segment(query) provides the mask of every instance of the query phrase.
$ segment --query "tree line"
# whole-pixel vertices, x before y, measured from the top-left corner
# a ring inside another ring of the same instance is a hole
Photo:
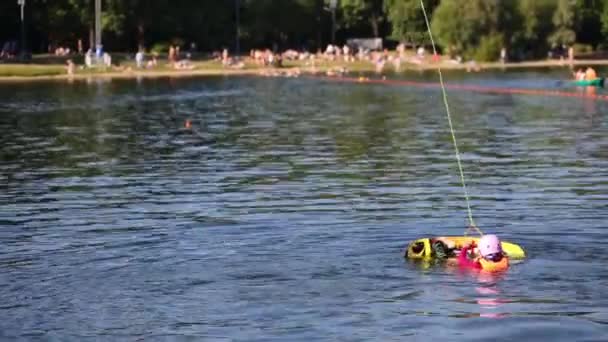
[[[335,38],[335,43],[342,44],[349,38],[381,37],[390,42],[403,42],[413,46],[428,44],[428,35],[419,0],[337,0],[335,10],[331,6],[332,0],[103,0],[103,43],[107,51],[133,51],[139,47],[163,49],[172,44],[195,48],[199,51],[210,51],[224,48],[235,49],[237,33],[242,50],[265,47],[281,49],[292,48],[313,51],[323,48]],[[432,29],[442,53],[481,60],[498,59],[501,48],[506,48],[511,58],[520,59],[544,57],[550,49],[574,45],[577,54],[604,49],[608,43],[608,0],[423,0],[430,20]],[[28,48],[34,52],[46,52],[50,46],[61,45],[75,47],[79,38],[87,49],[93,39],[94,19],[94,0],[26,0],[25,16]],[[20,39],[20,19],[19,8],[16,1],[2,1],[0,5],[0,42]]]

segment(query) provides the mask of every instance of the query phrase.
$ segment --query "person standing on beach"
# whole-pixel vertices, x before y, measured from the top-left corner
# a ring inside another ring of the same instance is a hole
[[[172,44],[169,49],[169,53],[168,57],[169,63],[174,63],[175,61],[175,49]]]
[[[141,49],[136,53],[135,57],[137,68],[142,68],[143,66],[144,58],[144,54],[142,50]]]
[[[405,44],[403,43],[399,43],[396,49],[397,55],[398,53],[398,58],[402,60],[405,60]]]
[[[223,66],[227,66],[229,63],[229,54],[228,49],[224,48],[222,52],[222,58],[221,56],[222,64]]]
[[[74,73],[75,66],[72,60],[70,59],[69,58],[66,62],[66,70],[68,75],[73,75]]]
[[[346,43],[343,47],[343,51],[344,59],[345,62],[349,62],[351,61],[350,50],[349,46]]]

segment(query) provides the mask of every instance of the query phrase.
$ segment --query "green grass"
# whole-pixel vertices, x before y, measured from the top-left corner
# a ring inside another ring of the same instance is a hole
[[[19,64],[0,64],[0,77],[8,77],[19,76],[23,77],[44,76],[52,76],[57,75],[66,74],[66,68],[62,65],[41,65]]]

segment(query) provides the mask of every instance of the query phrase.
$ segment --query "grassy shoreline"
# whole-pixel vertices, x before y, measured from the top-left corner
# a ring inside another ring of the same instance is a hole
[[[297,71],[302,74],[325,74],[329,72],[344,68],[350,73],[375,73],[375,67],[371,62],[359,61],[347,63],[343,62],[319,61],[312,66],[300,61],[286,61],[283,68],[270,68],[257,65],[247,61],[242,69],[224,68],[219,61],[192,61],[193,69],[189,70],[176,70],[163,63],[153,69],[137,69],[132,62],[122,63],[120,69],[114,68],[85,69],[77,68],[73,75],[68,75],[65,65],[56,63],[46,64],[42,63],[28,64],[0,64],[0,82],[22,82],[44,80],[86,80],[95,78],[114,79],[158,78],[163,77],[184,77],[230,75],[254,75],[279,76]],[[477,71],[504,69],[527,68],[567,68],[589,66],[608,65],[608,60],[576,60],[571,63],[567,61],[553,60],[540,60],[514,63],[476,63]],[[444,70],[461,70],[476,69],[471,65],[466,63],[458,64],[447,61],[442,61],[438,63],[430,63],[418,64],[402,63],[400,72],[434,70],[439,66]],[[387,64],[385,71],[394,72],[393,66]]]

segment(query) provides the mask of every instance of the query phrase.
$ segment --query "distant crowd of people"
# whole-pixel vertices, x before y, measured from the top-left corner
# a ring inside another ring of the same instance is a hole
[[[256,64],[260,66],[271,66],[278,67],[282,66],[284,61],[305,61],[307,66],[315,67],[317,62],[325,61],[350,63],[358,61],[364,61],[373,63],[377,72],[382,72],[387,65],[391,65],[396,71],[401,71],[403,63],[421,64],[427,62],[436,62],[440,60],[440,56],[432,55],[429,59],[425,47],[418,47],[414,56],[405,55],[405,44],[399,44],[393,53],[390,49],[377,50],[373,50],[361,47],[345,45],[341,46],[330,44],[323,50],[317,51],[317,53],[311,53],[307,51],[300,51],[289,49],[281,53],[271,51],[270,49],[255,49],[250,51],[249,58]]]
[[[378,49],[356,43],[352,45],[329,44],[323,49],[319,49],[316,53],[304,50],[288,49],[280,52],[275,44],[272,49],[252,49],[247,56],[232,56],[227,48],[211,53],[212,59],[219,62],[225,68],[241,69],[245,67],[245,63],[250,63],[264,68],[261,73],[269,75],[282,74],[289,76],[298,76],[301,68],[307,68],[308,72],[317,73],[319,67],[330,76],[341,75],[348,72],[349,64],[356,62],[370,62],[377,73],[382,73],[388,68],[398,72],[402,70],[405,63],[412,65],[421,65],[438,63],[442,61],[449,63],[461,64],[469,71],[481,71],[480,65],[474,60],[464,61],[462,57],[458,55],[449,58],[433,53],[429,53],[424,46],[407,46],[399,43],[394,49]],[[83,41],[79,39],[76,45],[71,47],[65,44],[49,45],[49,53],[59,57],[79,55],[84,57],[84,62],[79,69],[101,67],[127,71],[134,69],[153,69],[161,65],[161,56],[156,52],[146,52],[142,47],[131,57],[134,62],[135,66],[121,66],[112,64],[112,56],[106,52],[89,49],[83,53]],[[162,61],[162,65],[178,70],[193,70],[195,66],[192,61],[192,54],[196,49],[196,45],[191,43],[184,54],[181,44],[171,44],[165,52],[166,63]],[[0,45],[0,59],[7,59],[15,57],[18,52],[18,45],[16,41],[8,41]],[[585,70],[579,69],[574,74],[575,80],[589,80],[596,79],[597,75],[591,67]],[[71,58],[65,62],[67,71],[71,75],[77,67]],[[499,63],[506,63],[508,59],[507,49],[503,47],[500,51]],[[569,61],[574,61],[573,47],[567,48],[563,45],[562,50],[566,51]],[[280,69],[285,65],[290,66],[299,65],[288,72],[286,70],[278,71],[273,69]]]

